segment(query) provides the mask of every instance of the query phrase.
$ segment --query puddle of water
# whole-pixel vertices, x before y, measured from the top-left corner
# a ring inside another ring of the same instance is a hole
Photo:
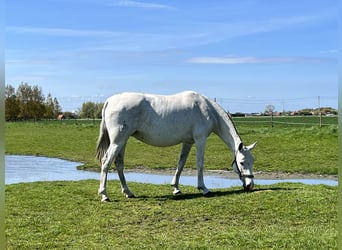
[[[46,181],[69,180],[80,180],[86,177],[76,169],[77,166],[82,165],[81,163],[73,162],[59,159],[55,158],[41,157],[32,156],[10,155],[5,155],[5,184],[9,184],[25,182]]]
[[[91,179],[99,180],[100,174],[96,172],[77,170],[77,167],[83,163],[74,162],[53,158],[31,156],[11,155],[5,155],[5,184],[11,184],[24,182],[47,181],[55,181],[62,180],[73,181]],[[173,176],[169,175],[165,175],[129,172],[125,174],[127,182],[136,182],[158,184],[170,184]],[[255,184],[264,185],[269,185],[281,182],[298,182],[306,184],[324,184],[334,186],[338,185],[337,180],[317,179],[282,179],[270,180],[259,179],[255,178]],[[231,179],[220,176],[204,176],[205,183],[208,188],[226,188],[234,186],[241,186],[241,183],[239,179]],[[183,185],[197,186],[197,176],[180,176],[180,184]],[[117,173],[108,173],[108,180],[118,180],[118,176]]]

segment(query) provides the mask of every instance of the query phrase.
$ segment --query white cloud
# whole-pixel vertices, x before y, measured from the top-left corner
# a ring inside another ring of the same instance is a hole
[[[39,66],[55,64],[55,62],[53,61],[45,60],[27,59],[9,59],[5,60],[5,62],[6,65],[13,64],[17,66],[22,65],[20,66],[33,65],[39,65]]]
[[[167,50],[186,47],[206,44],[212,40],[211,35],[206,33],[200,33],[182,32],[175,34],[170,34],[166,32],[159,33],[141,32],[122,32],[106,30],[73,29],[63,28],[44,28],[36,27],[14,26],[7,26],[6,31],[10,33],[30,33],[45,36],[68,37],[72,37],[76,39],[80,37],[87,39],[78,40],[78,48],[82,47],[91,51],[102,50],[108,50],[123,51],[127,50],[134,51],[154,51]],[[87,43],[87,48],[79,45],[82,43]]]
[[[148,2],[144,2],[127,0],[122,0],[118,2],[113,4],[109,4],[112,6],[130,7],[140,8],[157,9],[176,9],[172,7],[167,5],[152,3]]]
[[[33,27],[13,26],[8,26],[5,30],[9,32],[22,33],[37,33],[42,35],[59,36],[74,36],[78,37],[82,36],[97,37],[108,37],[121,36],[127,33],[123,32],[119,32],[102,30],[84,30],[78,29],[56,28],[45,28]]]
[[[238,57],[230,56],[228,57],[194,57],[186,60],[187,63],[200,64],[256,64],[291,63],[311,63],[309,62],[316,63],[334,63],[338,60],[334,58],[324,57]]]

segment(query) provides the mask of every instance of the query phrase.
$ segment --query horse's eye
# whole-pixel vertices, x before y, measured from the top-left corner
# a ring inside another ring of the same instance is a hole
[[[240,163],[243,167],[244,163],[244,162],[240,162]]]

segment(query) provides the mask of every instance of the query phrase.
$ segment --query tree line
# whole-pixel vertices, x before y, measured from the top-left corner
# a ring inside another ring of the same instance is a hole
[[[62,108],[59,103],[58,99],[49,93],[45,98],[42,88],[36,84],[32,86],[25,82],[22,82],[16,90],[11,84],[5,85],[5,117],[6,121],[27,120],[56,119],[57,119],[58,115],[63,114],[66,119],[84,118],[85,119],[96,119],[101,118],[101,111],[104,103],[86,102],[83,103],[76,113],[70,112],[62,112]]]
[[[51,92],[45,97],[43,93],[42,88],[37,85],[32,86],[27,83],[22,82],[16,90],[11,84],[5,86],[5,118],[7,121],[12,120],[29,120],[52,119],[56,119],[59,113],[61,113],[62,109],[56,97],[52,97]]]
[[[91,119],[98,119],[102,118],[102,108],[104,104],[105,103],[97,102],[92,102],[88,101],[90,102],[84,102],[79,112],[78,111],[79,115],[80,118]]]

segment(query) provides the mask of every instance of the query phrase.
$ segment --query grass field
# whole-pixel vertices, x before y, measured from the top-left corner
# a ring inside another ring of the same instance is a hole
[[[337,249],[337,187],[284,183],[267,186],[256,186],[253,192],[246,193],[239,187],[224,189],[212,189],[212,197],[205,197],[193,187],[181,186],[183,195],[173,197],[169,185],[155,185],[136,183],[129,183],[131,190],[137,195],[137,199],[126,199],[120,192],[120,185],[118,181],[108,181],[108,194],[113,202],[100,204],[100,198],[97,194],[98,180],[77,181],[40,182],[6,185],[6,227],[7,249],[247,249]],[[290,124],[278,123],[272,128],[266,118],[235,118],[237,127],[243,140],[247,145],[258,140],[258,144],[254,152],[256,171],[328,174],[337,174],[337,121],[321,128],[316,125]],[[6,154],[17,154],[41,155],[83,162],[86,168],[99,168],[94,158],[99,126],[99,121],[52,121],[34,123],[28,122],[6,123]],[[150,147],[134,139],[129,139],[126,155],[126,167],[132,168],[142,165],[149,168],[174,168],[178,157],[180,146],[165,148]],[[217,136],[211,135],[208,140],[206,154],[205,169],[226,169],[231,164],[231,154]],[[195,168],[194,149],[188,160],[188,167]],[[307,123],[306,118],[302,118],[301,123]],[[259,119],[256,123],[251,119]]]
[[[109,181],[110,193],[113,203],[100,203],[96,191],[99,182],[90,180],[74,182],[42,182],[10,185],[6,187],[6,232],[9,249],[235,249],[337,249],[337,188],[321,185],[312,186],[286,183],[268,186],[256,186],[255,191],[250,193],[243,192],[240,188],[214,189],[211,197],[203,197],[195,188],[187,186],[182,187],[183,195],[175,197],[170,194],[170,185],[154,185],[131,183],[131,188],[139,196],[134,199],[126,199],[119,193],[119,181]]]
[[[277,124],[273,127],[270,126],[269,117],[252,117],[250,118],[234,118],[238,130],[245,144],[250,144],[257,140],[257,147],[252,151],[255,158],[255,170],[267,172],[308,173],[323,174],[337,174],[338,146],[337,117],[323,117],[330,124],[321,128],[317,125],[301,125]],[[29,122],[6,123],[6,153],[13,154],[41,155],[83,162],[85,168],[99,169],[99,165],[95,160],[95,150],[99,127],[99,121],[52,121],[35,123]],[[134,168],[138,166],[143,166],[149,168],[175,168],[180,150],[180,145],[165,148],[151,147],[131,137],[128,143],[126,151],[125,168]],[[218,169],[222,170],[230,168],[232,157],[231,153],[219,138],[213,134],[208,139],[205,157],[205,169]],[[277,117],[277,121],[288,122],[312,123],[312,119],[320,119],[316,117],[286,117],[282,118]],[[192,148],[186,167],[195,168],[195,147]]]

